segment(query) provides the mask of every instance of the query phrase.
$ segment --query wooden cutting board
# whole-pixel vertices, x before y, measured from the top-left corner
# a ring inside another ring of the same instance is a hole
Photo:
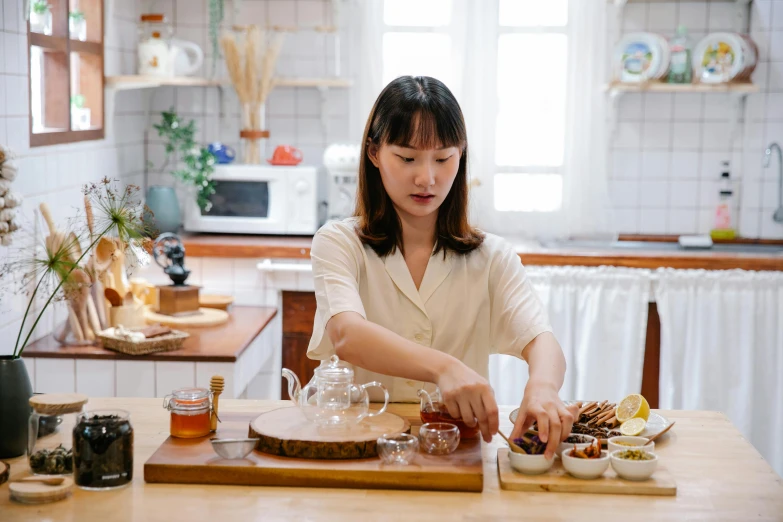
[[[148,324],[153,324],[157,323],[175,328],[200,327],[216,326],[227,322],[229,318],[228,312],[212,308],[199,308],[199,312],[191,315],[175,316],[170,316],[161,314],[147,306],[144,313],[144,318]]]
[[[645,481],[631,481],[620,479],[610,466],[602,478],[591,480],[578,479],[568,474],[562,466],[562,461],[558,458],[548,472],[538,475],[527,475],[512,470],[508,454],[510,450],[502,447],[498,452],[497,466],[501,488],[505,490],[537,492],[545,491],[567,493],[586,493],[642,495],[675,496],[677,491],[676,484],[670,472],[659,464],[657,469],[652,478]]]
[[[476,438],[462,442],[456,452],[448,456],[434,456],[419,452],[408,466],[386,465],[378,458],[339,460],[320,460],[283,457],[254,451],[244,460],[224,460],[214,453],[208,437],[197,439],[178,439],[169,437],[144,465],[144,478],[147,483],[174,483],[343,488],[368,489],[389,489],[481,492],[483,488],[483,466],[480,440]],[[250,423],[258,417],[258,413],[223,413],[216,436],[220,438],[247,438]],[[418,432],[418,425],[411,430],[415,436]]]
[[[250,423],[249,437],[259,439],[255,449],[261,452],[285,457],[327,459],[351,459],[377,457],[376,440],[384,434],[405,433],[410,432],[410,423],[398,416],[387,412],[382,414],[366,418],[358,424],[348,427],[328,427],[318,426],[308,421],[299,408],[285,407],[262,414]]]

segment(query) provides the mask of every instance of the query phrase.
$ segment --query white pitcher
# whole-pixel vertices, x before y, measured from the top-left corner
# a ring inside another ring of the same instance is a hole
[[[172,76],[190,76],[196,74],[204,61],[204,53],[200,46],[193,42],[189,41],[172,38],[171,41],[169,61],[170,72]]]

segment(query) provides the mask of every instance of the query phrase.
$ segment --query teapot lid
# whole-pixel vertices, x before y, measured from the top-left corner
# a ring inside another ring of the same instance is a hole
[[[320,379],[324,379],[328,381],[349,382],[353,382],[354,373],[353,369],[345,363],[340,361],[337,355],[332,355],[327,363],[323,363],[315,369],[314,374]]]

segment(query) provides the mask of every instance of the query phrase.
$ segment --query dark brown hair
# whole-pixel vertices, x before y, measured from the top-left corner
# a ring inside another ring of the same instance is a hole
[[[450,90],[439,80],[424,76],[402,76],[389,83],[378,97],[369,116],[364,132],[357,187],[356,215],[359,219],[357,232],[362,242],[368,245],[381,257],[394,253],[397,248],[402,249],[401,221],[383,185],[379,169],[369,160],[368,151],[370,145],[392,144],[409,147],[414,145],[419,148],[458,147],[461,151],[458,171],[452,187],[438,210],[435,253],[451,251],[460,254],[467,254],[482,245],[484,235],[468,223],[468,191],[467,172],[468,152],[466,127],[460,106]]]

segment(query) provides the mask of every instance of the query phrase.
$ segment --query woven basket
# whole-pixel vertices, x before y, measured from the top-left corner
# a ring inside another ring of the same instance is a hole
[[[125,354],[132,355],[143,355],[152,353],[172,351],[180,349],[185,339],[190,336],[188,333],[172,329],[171,333],[149,339],[139,342],[133,342],[128,340],[103,333],[97,335],[101,341],[104,348]]]

